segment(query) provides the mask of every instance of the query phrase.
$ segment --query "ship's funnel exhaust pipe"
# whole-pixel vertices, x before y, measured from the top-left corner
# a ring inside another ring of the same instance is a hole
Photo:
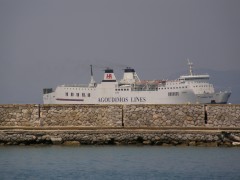
[[[113,69],[107,68],[105,71],[104,76],[104,80],[101,82],[116,82],[116,79]]]
[[[93,72],[92,65],[90,65],[91,73],[91,81],[90,79],[89,87],[94,87],[96,83],[94,80],[93,76]]]

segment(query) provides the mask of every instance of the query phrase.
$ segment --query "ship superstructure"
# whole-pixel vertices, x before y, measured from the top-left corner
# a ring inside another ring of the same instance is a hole
[[[124,69],[123,77],[119,82],[116,78],[113,69],[109,68],[105,69],[104,78],[100,83],[96,83],[93,78],[92,65],[91,68],[91,80],[89,84],[81,85],[62,85],[57,87],[54,92],[52,89],[44,89],[43,100],[44,104],[179,104],[214,103],[226,104],[231,94],[231,91],[215,92],[213,85],[209,83],[209,75],[194,75],[192,68],[193,64],[188,61],[189,69],[189,74],[181,76],[176,80],[172,81],[160,80],[141,80],[133,68],[128,67]]]

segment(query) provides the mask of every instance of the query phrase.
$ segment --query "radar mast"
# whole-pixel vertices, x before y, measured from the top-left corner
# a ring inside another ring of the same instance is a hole
[[[189,75],[193,76],[193,70],[192,72],[193,63],[189,61],[191,60],[187,59],[189,67]]]

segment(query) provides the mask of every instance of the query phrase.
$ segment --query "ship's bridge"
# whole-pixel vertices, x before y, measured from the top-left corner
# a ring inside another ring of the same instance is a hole
[[[201,82],[208,81],[210,77],[210,76],[206,74],[207,75],[194,75],[193,70],[193,63],[189,61],[189,60],[188,58],[189,71],[189,75],[186,75],[180,76],[179,80],[182,81],[196,81],[200,82],[201,80]]]
[[[212,84],[209,84],[209,80],[210,76],[208,75],[187,75],[183,76],[180,76],[179,81],[182,82],[183,82],[189,85],[189,89],[190,87],[194,92],[196,94],[205,94],[214,93],[214,89]]]
[[[184,76],[180,76],[179,80],[182,81],[206,81],[207,80],[208,81],[210,77],[209,75],[186,75]]]

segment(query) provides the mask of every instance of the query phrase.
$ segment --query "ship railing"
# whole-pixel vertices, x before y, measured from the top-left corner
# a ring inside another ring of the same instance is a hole
[[[64,84],[66,85],[62,85],[62,87],[88,87],[90,85],[86,84]]]
[[[151,85],[164,84],[166,83],[166,80],[143,80],[138,82],[137,82],[134,84],[139,85],[146,84]]]
[[[157,91],[158,90],[158,86],[134,86],[136,87],[132,87],[131,90],[134,91]]]
[[[215,87],[215,92],[219,93],[226,92],[230,92],[231,94],[232,90],[230,87],[226,88],[219,87]]]

